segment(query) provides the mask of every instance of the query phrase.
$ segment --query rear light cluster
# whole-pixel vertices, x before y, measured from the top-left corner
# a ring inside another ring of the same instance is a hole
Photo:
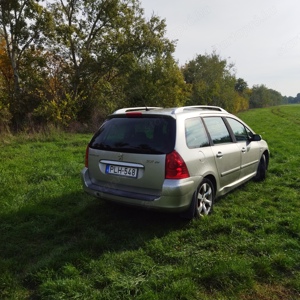
[[[175,151],[174,151],[166,155],[165,174],[165,178],[168,179],[181,179],[190,177],[187,167],[184,161],[180,155]]]

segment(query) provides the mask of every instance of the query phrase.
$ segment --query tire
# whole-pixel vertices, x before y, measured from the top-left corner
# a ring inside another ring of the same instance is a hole
[[[180,217],[187,220],[191,220],[194,218],[198,218],[207,215],[212,212],[212,210],[214,202],[215,192],[214,187],[210,180],[208,179],[203,179],[198,188],[193,195],[193,197],[189,208],[187,211],[180,213]]]
[[[267,166],[266,158],[264,154],[263,154],[260,160],[257,170],[257,172],[254,178],[255,181],[262,181],[266,178]]]
[[[213,209],[215,194],[214,186],[210,180],[205,178],[200,184],[195,194],[194,201],[193,200],[195,207],[195,217],[197,218],[205,216],[211,213]]]

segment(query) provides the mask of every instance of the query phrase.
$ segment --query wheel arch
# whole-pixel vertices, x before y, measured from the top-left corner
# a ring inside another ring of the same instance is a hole
[[[269,162],[270,154],[268,150],[265,150],[263,154],[264,156],[265,154],[266,162],[266,167],[268,170]]]

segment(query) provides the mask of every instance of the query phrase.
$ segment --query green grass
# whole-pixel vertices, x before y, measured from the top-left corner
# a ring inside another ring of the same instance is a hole
[[[0,155],[1,159],[0,170],[0,299],[173,299],[190,299],[217,300],[226,299],[291,300],[300,299],[300,195],[298,142],[300,138],[300,106],[281,106],[272,108],[247,111],[238,115],[269,142],[271,153],[270,166],[266,181],[260,183],[250,182],[217,201],[213,214],[208,217],[187,222],[176,216],[118,206],[92,198],[82,192],[79,174],[84,162],[85,147],[91,136],[87,135],[64,134],[5,137],[1,138]]]

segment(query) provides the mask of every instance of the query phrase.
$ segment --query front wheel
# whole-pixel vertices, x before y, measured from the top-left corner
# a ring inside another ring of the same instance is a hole
[[[215,194],[214,187],[211,181],[210,180],[205,178],[200,184],[196,192],[195,197],[195,217],[200,217],[208,215],[212,210],[213,208]]]
[[[263,154],[260,160],[257,170],[257,172],[254,178],[255,181],[262,181],[266,178],[267,166],[266,158],[264,154]]]

